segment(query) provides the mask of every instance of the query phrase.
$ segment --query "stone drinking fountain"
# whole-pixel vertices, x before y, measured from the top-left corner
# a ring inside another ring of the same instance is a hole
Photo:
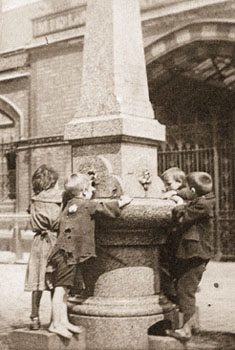
[[[73,170],[91,174],[96,184],[96,199],[117,198],[124,192],[133,198],[132,203],[123,209],[119,219],[98,219],[96,226],[97,259],[87,263],[86,282],[93,294],[80,303],[70,305],[70,317],[73,323],[86,327],[86,349],[129,349],[148,349],[148,327],[164,318],[163,308],[159,304],[159,268],[158,264],[159,246],[162,242],[173,204],[169,201],[160,199],[162,190],[162,183],[157,174],[157,149],[159,142],[165,140],[165,128],[156,120],[149,99],[145,60],[142,36],[139,4],[139,0],[87,0],[87,7],[83,62],[83,72],[79,106],[73,120],[65,127],[65,138],[72,144],[72,156]]]

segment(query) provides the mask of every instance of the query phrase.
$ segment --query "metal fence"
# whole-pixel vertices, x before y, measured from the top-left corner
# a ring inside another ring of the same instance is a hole
[[[225,260],[235,260],[235,195],[235,146],[228,145],[224,144],[217,147],[205,147],[197,145],[192,145],[179,143],[174,145],[164,144],[158,149],[158,173],[160,174],[169,167],[176,166],[188,173],[192,171],[204,171],[210,173],[214,181],[214,190],[216,197],[215,213],[214,232],[214,237],[216,256]]]

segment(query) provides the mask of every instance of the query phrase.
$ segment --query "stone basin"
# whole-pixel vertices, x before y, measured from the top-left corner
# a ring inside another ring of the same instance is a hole
[[[175,204],[171,200],[151,199],[135,199],[123,209],[120,217],[116,219],[103,218],[96,221],[96,242],[97,258],[91,259],[83,263],[82,270],[85,282],[89,291],[87,298],[70,304],[70,317],[73,323],[83,325],[87,330],[87,348],[98,349],[147,349],[147,331],[150,326],[164,318],[164,312],[159,302],[160,285],[158,260],[159,256],[159,246],[166,240],[171,215],[171,211]],[[172,305],[168,308],[167,313],[172,309]]]
[[[97,221],[97,225],[101,228],[106,228],[110,229],[117,228],[133,228],[131,229],[140,228],[149,228],[165,226],[169,223],[171,216],[171,211],[176,204],[171,200],[160,199],[152,198],[134,198],[131,203],[122,209],[121,217],[114,219],[106,218],[102,217],[102,219]]]
[[[118,246],[123,248],[129,246],[146,246],[153,247],[153,245],[161,244],[165,242],[170,221],[172,208],[176,205],[172,200],[153,199],[133,199],[133,201],[127,206],[122,209],[121,216],[118,218],[114,219],[103,217],[97,220],[96,225],[96,241],[97,247],[113,247]],[[134,262],[128,262],[128,266]]]
[[[143,271],[141,278],[148,279],[148,283],[144,287],[145,291],[148,284],[150,287],[151,291],[147,291],[147,295],[159,293],[158,254],[159,246],[165,242],[168,235],[171,211],[175,204],[172,200],[152,199],[134,199],[131,203],[123,209],[119,218],[114,219],[101,216],[96,222],[96,248],[97,258],[92,258],[82,264],[83,273],[85,276],[85,282],[88,286],[90,295],[98,297],[126,297],[127,293],[124,286],[128,286],[130,296],[138,296],[143,294],[143,289],[140,293],[137,290],[131,291],[134,284],[135,278],[141,275],[141,271]],[[134,273],[133,266],[139,269],[136,273],[136,277],[132,274]],[[123,283],[121,290],[119,285],[116,285],[116,281]],[[111,278],[109,288],[107,288],[107,279]],[[121,272],[119,271],[125,267],[125,271]],[[127,279],[127,275],[130,275]]]

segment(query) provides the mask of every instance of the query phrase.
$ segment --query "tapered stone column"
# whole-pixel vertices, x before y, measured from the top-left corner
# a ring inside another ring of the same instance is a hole
[[[168,220],[171,207],[169,202],[161,200],[162,183],[157,174],[157,143],[164,140],[166,129],[155,119],[149,98],[138,0],[87,0],[86,31],[84,45],[83,70],[80,104],[73,120],[65,127],[65,138],[71,142],[73,147],[73,170],[93,174],[96,182],[96,198],[118,197],[123,191],[134,198],[133,202],[123,210],[121,218],[114,220],[101,219],[96,226],[97,260],[86,263],[85,270],[86,282],[92,295],[80,304],[71,306],[71,317],[73,321],[86,327],[87,349],[147,349],[147,330],[150,325],[163,318],[163,312],[158,302],[159,285],[158,264],[158,245],[164,236],[164,226]]]

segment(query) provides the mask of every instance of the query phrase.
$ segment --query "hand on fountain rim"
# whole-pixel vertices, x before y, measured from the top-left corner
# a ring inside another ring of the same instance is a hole
[[[122,195],[118,201],[119,207],[121,208],[129,204],[130,204],[133,199],[134,198],[132,198],[127,195]]]

